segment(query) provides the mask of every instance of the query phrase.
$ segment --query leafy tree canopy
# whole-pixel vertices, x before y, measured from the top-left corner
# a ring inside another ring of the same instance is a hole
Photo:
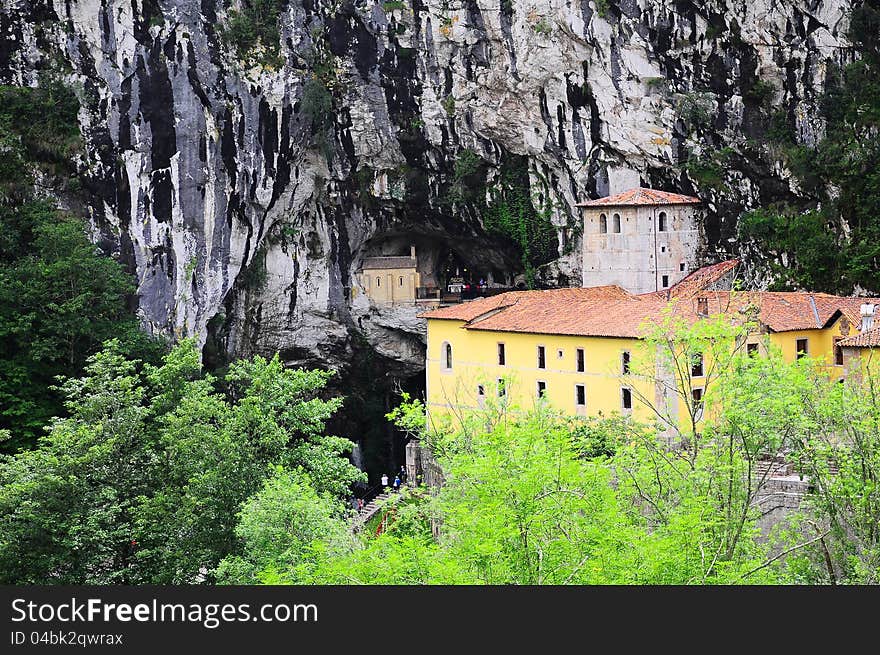
[[[87,357],[97,351],[104,340],[116,336],[133,355],[157,360],[162,346],[142,333],[126,302],[135,290],[132,278],[117,261],[103,255],[87,238],[85,221],[57,210],[54,203],[37,195],[34,185],[35,176],[72,175],[71,158],[80,146],[76,95],[57,81],[44,80],[45,85],[35,88],[0,87],[0,345],[0,428],[10,430],[10,438],[0,445],[7,452],[32,446],[49,418],[63,412],[62,398],[53,388],[57,376],[79,375]]]
[[[325,503],[346,493],[350,484],[364,477],[344,456],[353,445],[349,441],[323,434],[324,423],[339,406],[341,399],[322,400],[320,394],[329,374],[317,371],[285,369],[276,355],[271,361],[260,357],[232,364],[222,381],[202,372],[195,343],[187,340],[173,349],[157,367],[124,357],[119,342],[109,341],[106,348],[89,359],[82,377],[69,379],[62,385],[69,416],[56,420],[36,448],[0,460],[0,579],[5,583],[191,583],[213,579],[213,571],[224,557],[237,555],[243,543],[267,543],[251,533],[258,528],[246,521],[236,535],[236,517],[242,503],[259,491],[279,465],[298,475],[297,495],[308,484],[314,491],[303,502],[320,494]],[[250,504],[263,514],[282,517],[259,503],[281,492],[290,479],[277,472],[273,482]]]

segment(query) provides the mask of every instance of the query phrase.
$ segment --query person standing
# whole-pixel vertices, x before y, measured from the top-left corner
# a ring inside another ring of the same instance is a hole
[[[405,466],[401,465],[398,475],[401,481],[401,484],[405,484],[407,479],[407,475],[406,471]]]
[[[381,485],[384,491],[388,486],[389,479],[387,474],[383,473],[381,477]]]
[[[401,481],[399,476],[395,476],[395,478],[393,484],[393,491],[398,492],[400,488]]]

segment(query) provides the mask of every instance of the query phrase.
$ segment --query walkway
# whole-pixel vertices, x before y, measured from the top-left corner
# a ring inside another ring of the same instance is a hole
[[[361,529],[370,519],[378,513],[391,494],[390,492],[385,492],[379,494],[372,499],[363,509],[358,512],[353,521],[353,527],[356,531]]]

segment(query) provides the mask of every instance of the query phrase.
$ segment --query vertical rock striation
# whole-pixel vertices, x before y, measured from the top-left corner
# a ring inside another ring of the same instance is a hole
[[[280,0],[278,58],[259,44],[246,54],[236,50],[224,28],[241,3],[221,0],[8,0],[0,10],[0,82],[32,85],[49,71],[77,87],[87,148],[79,163],[94,226],[137,275],[140,316],[152,332],[197,336],[228,356],[280,350],[289,362],[317,361],[343,366],[364,340],[401,370],[412,373],[422,365],[422,335],[410,312],[377,311],[351,290],[362,258],[389,240],[414,243],[435,263],[447,249],[464,261],[510,271],[520,265],[514,243],[483,228],[486,195],[512,161],[526,161],[533,203],[547,210],[560,233],[559,257],[543,274],[580,280],[576,201],[605,194],[614,169],[633,168],[647,185],[699,195],[707,202],[710,251],[735,253],[734,227],[746,207],[799,196],[798,186],[764,138],[774,119],[807,144],[822,136],[823,124],[818,106],[828,72],[856,57],[845,37],[851,0],[408,0],[404,1]],[[465,173],[480,177],[474,194],[455,193]],[[464,173],[460,164],[466,151],[477,154],[479,166]]]

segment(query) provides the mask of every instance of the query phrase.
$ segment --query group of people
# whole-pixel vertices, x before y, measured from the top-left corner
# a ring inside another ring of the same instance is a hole
[[[401,486],[406,483],[407,475],[405,467],[401,466],[399,471],[395,476],[393,481],[390,485],[394,492],[398,492]],[[366,505],[365,498],[356,498],[354,501],[354,508],[361,513]],[[381,484],[383,491],[387,490],[389,486],[389,476],[383,473],[381,477]]]
[[[401,466],[399,471],[396,475],[391,486],[394,491],[399,491],[401,485],[406,483],[407,474],[404,466]],[[389,476],[383,473],[381,480],[381,485],[383,489],[387,489],[389,485]]]

